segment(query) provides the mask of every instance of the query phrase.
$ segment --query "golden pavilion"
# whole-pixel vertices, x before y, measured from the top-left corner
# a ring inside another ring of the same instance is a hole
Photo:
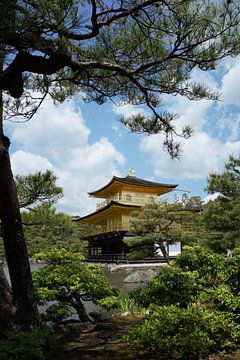
[[[165,194],[175,189],[178,186],[174,184],[166,184],[154,182],[135,177],[133,170],[129,170],[128,176],[122,178],[113,176],[109,183],[99,189],[88,193],[91,197],[103,199],[97,206],[96,211],[85,216],[74,219],[81,224],[88,225],[83,239],[88,241],[87,253],[88,260],[109,261],[121,261],[125,259],[129,249],[126,243],[128,238],[132,236],[130,230],[131,212],[140,210],[145,205],[149,203],[154,203],[158,201],[158,196]]]

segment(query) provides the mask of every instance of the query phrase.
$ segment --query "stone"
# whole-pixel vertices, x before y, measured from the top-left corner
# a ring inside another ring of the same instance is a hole
[[[148,270],[139,270],[135,271],[126,277],[124,280],[125,283],[146,283],[153,277],[157,274],[154,270],[150,269],[146,269]]]
[[[94,331],[97,325],[90,322],[83,323],[77,320],[70,319],[72,320],[67,320],[63,322],[60,323],[56,326],[58,330],[59,331],[64,334],[70,333],[71,334],[77,336],[82,333],[89,333]]]

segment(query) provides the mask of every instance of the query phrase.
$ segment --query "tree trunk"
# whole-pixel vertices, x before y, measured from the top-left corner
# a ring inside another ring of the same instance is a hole
[[[8,329],[12,327],[14,319],[14,308],[12,300],[12,296],[11,289],[7,281],[2,265],[0,265],[0,339],[2,335],[7,329]]]
[[[76,294],[74,294],[73,297],[72,305],[75,309],[76,310],[78,315],[81,322],[87,322],[92,321],[90,317],[88,315],[85,308],[84,304],[80,295]]]
[[[3,135],[2,116],[3,103],[1,93],[0,95],[0,216],[6,259],[8,264],[13,296],[13,302],[16,307],[16,312],[15,323],[22,329],[29,329],[38,323],[37,307],[34,300],[33,289],[30,267],[21,220],[21,218],[17,194],[10,163],[9,152],[8,152],[10,143],[8,138]]]
[[[159,243],[159,247],[161,251],[166,262],[169,263],[169,261],[170,261],[168,252],[163,242],[161,240]]]

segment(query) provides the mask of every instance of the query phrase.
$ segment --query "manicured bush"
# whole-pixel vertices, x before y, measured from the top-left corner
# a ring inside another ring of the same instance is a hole
[[[131,330],[126,339],[136,352],[138,356],[142,355],[144,359],[163,359],[206,360],[210,354],[217,354],[234,350],[239,345],[240,333],[240,304],[239,300],[240,264],[240,249],[234,249],[231,259],[225,258],[206,249],[198,246],[185,248],[181,255],[179,255],[174,263],[162,269],[144,288],[133,291],[130,295],[137,303],[145,307],[151,313],[143,325]]]
[[[225,258],[221,255],[217,254],[210,250],[201,246],[196,246],[192,247],[188,246],[184,246],[182,254],[178,255],[175,261],[175,264],[184,271],[197,271],[202,281],[205,280],[205,285],[211,286],[221,280],[222,272],[225,266]]]
[[[189,272],[185,272],[178,268],[173,266],[167,266],[160,271],[155,277],[151,279],[149,283],[144,287],[133,291],[129,296],[134,299],[135,302],[144,307],[148,307],[150,304],[167,305],[176,304],[182,307],[187,307],[195,298],[196,293],[198,288],[197,285],[197,280],[194,273]]]
[[[206,359],[208,355],[231,349],[236,345],[240,335],[240,327],[233,320],[230,314],[216,311],[212,313],[203,308],[199,308],[192,306],[186,309],[182,309],[173,305],[152,308],[149,319],[142,325],[131,330],[125,339],[128,343],[136,352],[138,356],[142,356],[144,359],[148,357],[152,359],[174,359],[195,360]]]
[[[43,320],[54,321],[59,321],[73,314],[77,313],[81,321],[87,321],[90,319],[85,309],[84,302],[90,300],[97,304],[106,297],[117,295],[118,291],[109,285],[108,281],[100,268],[95,265],[82,263],[82,255],[70,253],[63,249],[58,249],[47,253],[43,253],[38,256],[49,261],[48,265],[33,273],[33,279],[36,297],[40,305],[46,305],[51,301],[56,302],[49,306]]]

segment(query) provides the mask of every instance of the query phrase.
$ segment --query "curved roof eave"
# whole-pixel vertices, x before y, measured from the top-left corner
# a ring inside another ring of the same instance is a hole
[[[165,188],[174,189],[179,185],[175,184],[166,184],[153,182],[146,180],[138,178],[132,176],[128,176],[124,178],[120,178],[115,176],[113,176],[111,180],[104,186],[101,188],[97,190],[92,192],[88,192],[89,195],[92,196],[97,194],[104,190],[108,187],[115,181],[119,182],[120,183],[138,186],[153,187]]]
[[[89,217],[94,216],[92,215],[98,214],[102,212],[115,205],[116,206],[118,206],[128,208],[135,208],[137,209],[143,207],[139,205],[125,204],[121,203],[112,200],[105,206],[94,212],[79,218],[73,221],[80,221],[84,219],[84,220]]]

